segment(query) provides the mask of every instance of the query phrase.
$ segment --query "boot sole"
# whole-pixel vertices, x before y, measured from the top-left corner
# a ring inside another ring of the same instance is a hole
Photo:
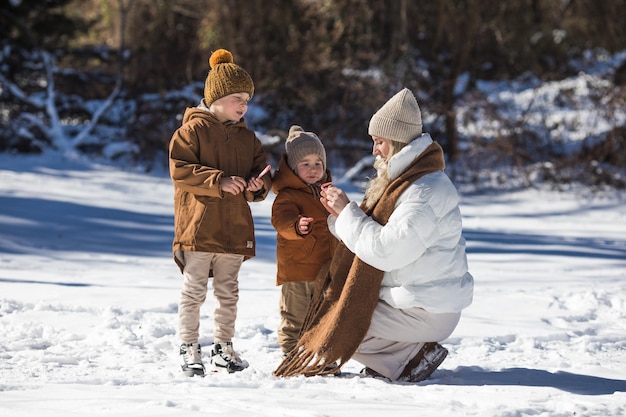
[[[408,378],[408,382],[420,382],[430,377],[445,359],[447,357],[448,353],[447,349],[443,348],[438,353],[431,361],[429,361],[427,366],[420,372],[414,375],[410,375]]]

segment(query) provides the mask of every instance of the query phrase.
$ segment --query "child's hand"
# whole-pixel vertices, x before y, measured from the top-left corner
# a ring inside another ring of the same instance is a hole
[[[264,182],[261,177],[253,177],[248,181],[247,188],[245,188],[249,191],[254,192],[258,191],[263,188],[264,184]]]
[[[235,176],[228,177],[222,177],[220,183],[223,192],[227,192],[232,194],[237,195],[244,191],[247,185],[245,180],[241,177]]]
[[[305,235],[309,233],[311,229],[310,225],[313,221],[314,219],[310,217],[301,217],[298,222],[297,229],[298,229],[298,233],[302,235]]]

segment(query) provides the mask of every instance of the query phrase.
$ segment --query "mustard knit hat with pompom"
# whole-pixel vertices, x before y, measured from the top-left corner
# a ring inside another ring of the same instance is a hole
[[[228,50],[222,49],[218,49],[209,57],[210,70],[206,79],[204,92],[205,104],[209,107],[214,101],[231,94],[244,92],[249,94],[251,99],[254,93],[254,84],[249,74],[242,68],[234,63],[233,55]]]

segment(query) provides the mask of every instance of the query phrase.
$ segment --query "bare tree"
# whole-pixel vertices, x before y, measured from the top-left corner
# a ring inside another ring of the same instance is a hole
[[[20,87],[18,83],[9,79],[0,72],[0,82],[10,93],[13,99],[33,109],[35,114],[40,111],[47,117],[28,117],[29,123],[39,131],[48,136],[48,141],[61,153],[68,156],[75,154],[78,147],[83,146],[89,142],[91,134],[100,121],[102,117],[110,108],[122,90],[123,82],[124,64],[123,60],[124,34],[125,27],[122,23],[120,27],[120,37],[121,41],[118,55],[120,59],[115,87],[108,96],[90,116],[85,124],[79,126],[73,126],[72,133],[68,133],[68,121],[61,117],[58,108],[59,103],[55,80],[59,72],[54,54],[43,49],[35,48],[34,53],[41,63],[41,74],[45,88],[44,98],[40,100],[40,91],[30,92]],[[120,22],[125,22],[126,15],[131,5],[133,0],[119,0]],[[30,39],[35,39],[34,35],[29,35]],[[21,26],[26,29],[26,25]]]

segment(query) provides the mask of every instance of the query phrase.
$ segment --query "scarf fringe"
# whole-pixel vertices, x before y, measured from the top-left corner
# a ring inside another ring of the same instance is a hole
[[[337,366],[328,367],[335,361],[326,357],[304,347],[300,345],[293,349],[273,373],[274,376],[281,377],[289,377],[301,375],[308,377],[319,375],[322,376],[334,374],[340,370],[344,363],[343,359]]]

